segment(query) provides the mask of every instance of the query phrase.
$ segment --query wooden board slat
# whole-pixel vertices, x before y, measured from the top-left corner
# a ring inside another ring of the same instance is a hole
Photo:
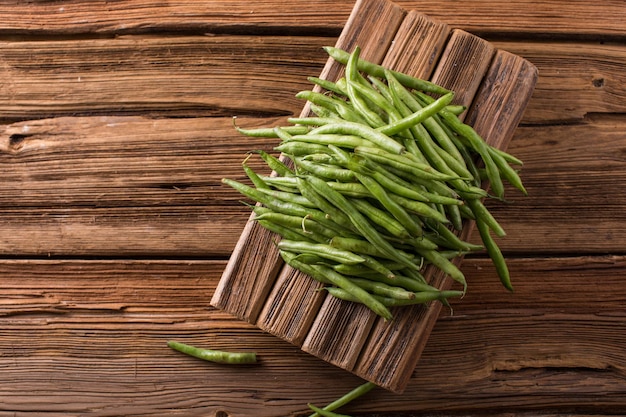
[[[0,86],[0,121],[8,121],[82,115],[86,116],[105,115],[188,118],[241,116],[262,117],[298,114],[302,109],[303,101],[295,98],[296,92],[310,87],[307,76],[321,73],[327,58],[321,46],[334,44],[337,38],[324,36],[290,37],[262,36],[172,36],[160,37],[137,35],[105,40],[101,39],[27,40],[5,39],[0,42],[0,72],[4,81]],[[626,57],[626,46],[622,43],[573,41],[540,41],[521,40],[493,42],[497,48],[525,58],[538,67],[542,75],[538,81],[533,99],[524,115],[524,124],[545,124],[581,122],[587,115],[595,113],[622,113],[626,111],[626,73],[623,68]],[[436,57],[414,57],[409,55],[401,58],[405,61],[419,61],[421,65],[434,65]],[[404,42],[433,42],[410,35]],[[249,72],[250,67],[256,68],[254,73]]]
[[[0,404],[19,414],[49,414],[53,407],[59,416],[87,414],[163,416],[163,410],[188,410],[205,415],[224,413],[246,417],[298,416],[307,412],[306,403],[327,404],[363,381],[297,349],[291,345],[209,305],[209,296],[214,290],[227,261],[121,260],[0,260],[3,296],[0,300],[0,368],[5,382],[0,389]],[[543,416],[536,407],[559,411],[579,407],[582,416],[601,412],[617,416],[626,406],[626,360],[623,353],[626,338],[624,311],[626,264],[625,256],[572,256],[560,258],[515,258],[508,263],[514,276],[521,276],[514,295],[503,294],[489,260],[467,257],[462,267],[472,285],[464,300],[453,301],[454,315],[444,311],[402,396],[378,388],[340,411],[344,413],[363,415],[433,413],[450,416],[462,413],[478,416],[496,415]],[[241,368],[217,366],[174,352],[164,343],[170,339],[227,350],[255,350],[262,362],[257,366]]]
[[[401,392],[406,386],[440,310],[439,302],[398,310],[392,324],[386,323],[363,305],[344,302],[327,295],[319,309],[301,307],[311,300],[316,307],[321,297],[314,293],[319,286],[305,284],[294,292],[292,279],[280,279],[274,290],[266,293],[268,286],[275,283],[275,274],[265,275],[265,281],[257,282],[258,272],[240,265],[266,265],[275,250],[257,260],[250,257],[259,257],[258,247],[264,248],[272,238],[272,234],[256,232],[260,225],[248,224],[223,276],[218,290],[211,304],[241,317],[242,305],[265,313],[258,322],[255,315],[245,315],[246,319],[263,330],[290,341],[298,343],[302,340],[301,349],[392,391]],[[498,117],[500,125],[488,139],[491,145],[502,148],[506,147],[532,93],[537,78],[536,69],[530,64],[518,64],[523,58],[508,54],[496,54],[500,59],[492,60],[496,49],[488,42],[476,36],[460,30],[454,30],[448,38],[443,35],[448,26],[435,24],[423,25],[425,17],[418,19],[411,13],[400,15],[404,21],[398,23],[399,33],[388,29],[391,25],[367,27],[374,10],[398,10],[392,2],[381,1],[358,1],[336,46],[348,50],[357,45],[362,48],[364,58],[377,62],[383,62],[388,49],[385,45],[393,45],[393,54],[389,61],[414,53],[405,49],[401,42],[417,34],[417,39],[431,39],[420,44],[414,54],[419,57],[431,57],[443,52],[433,71],[432,80],[457,92],[458,103],[470,107],[474,102],[481,112],[490,111],[483,118]],[[452,281],[440,273],[432,271],[427,275],[438,288],[450,288]],[[336,65],[330,59],[320,77],[333,80],[340,76]],[[259,297],[250,298],[248,290],[250,276],[255,276],[255,287],[260,287],[269,298]],[[432,35],[417,33],[414,25],[426,30],[435,28]],[[472,225],[468,222],[463,231],[465,238],[469,235]],[[295,321],[293,313],[306,311],[307,318],[298,313]],[[416,43],[410,42],[407,48],[416,48]],[[527,81],[520,85],[516,82],[521,78]],[[430,71],[427,64],[420,71]],[[266,302],[270,307],[256,307]],[[499,103],[492,107],[486,106],[485,101],[490,104]],[[521,68],[529,68],[535,71],[521,71]],[[393,68],[407,73],[403,67]],[[502,111],[499,106],[503,106],[510,110]],[[303,115],[309,114],[305,106]],[[291,271],[284,276],[293,277]],[[289,337],[283,333],[289,329]],[[304,273],[301,280],[308,279]],[[446,41],[445,47],[439,41]]]
[[[186,0],[178,0],[165,2],[156,0],[124,0],[111,3],[86,0],[75,0],[62,3],[49,2],[27,2],[16,8],[12,3],[0,4],[0,14],[5,18],[0,34],[40,35],[75,35],[84,33],[106,35],[130,33],[165,32],[223,33],[227,31],[249,33],[260,28],[265,32],[309,33],[313,32],[340,33],[355,1],[349,0],[318,0],[314,2],[288,2],[272,0],[249,2],[235,2],[227,0],[213,0],[207,5]],[[600,2],[543,2],[535,0],[505,1],[473,0],[470,8],[460,8],[455,0],[398,0],[398,4],[409,10],[417,10],[466,30],[488,34],[545,34],[560,35],[569,34],[576,27],[576,35],[595,36],[624,36],[626,15],[623,5],[620,0],[604,0]]]
[[[325,37],[229,36],[171,36],[161,37],[130,35],[107,39],[0,40],[0,77],[7,81],[0,84],[0,101],[4,103],[0,111],[0,120],[18,120],[67,116],[109,114],[163,117],[190,117],[263,115],[268,116],[290,115],[302,109],[303,101],[294,97],[295,93],[306,85],[306,77],[313,69],[317,74],[321,69],[325,54],[321,47],[327,43]],[[284,71],[285,64],[295,68],[308,68],[308,72]],[[250,77],[250,67],[260,76]],[[310,59],[317,56],[317,61]]]

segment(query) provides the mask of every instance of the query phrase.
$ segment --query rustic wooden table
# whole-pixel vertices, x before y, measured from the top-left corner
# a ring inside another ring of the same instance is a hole
[[[221,177],[243,178],[240,163],[249,149],[271,150],[275,142],[241,137],[232,129],[232,115],[248,126],[277,124],[303,108],[295,93],[310,87],[305,77],[319,74],[327,57],[320,47],[334,44],[354,1],[93,1],[0,3],[0,160],[2,176],[0,183],[0,416],[166,416],[305,416],[308,401],[322,406],[363,381],[209,305],[210,299],[249,214],[235,192],[220,184]],[[503,291],[488,260],[476,254],[462,264],[472,291],[439,319],[407,389],[400,396],[378,388],[341,412],[374,416],[556,416],[624,415],[626,409],[626,99],[626,6],[623,1],[439,1],[397,1],[404,7],[416,10],[478,35],[532,62],[540,70],[537,88],[509,150],[525,161],[522,175],[530,196],[509,192],[511,204],[489,204],[509,234],[499,242],[508,259],[517,292]],[[170,338],[219,349],[247,348],[260,354],[260,365],[243,367],[217,366],[176,353],[165,345]]]

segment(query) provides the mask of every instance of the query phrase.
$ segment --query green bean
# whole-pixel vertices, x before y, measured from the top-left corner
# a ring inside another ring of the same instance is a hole
[[[388,135],[393,135],[398,133],[411,127],[424,122],[435,114],[442,110],[447,105],[451,102],[454,97],[454,93],[451,92],[441,97],[434,102],[413,113],[412,115],[401,119],[390,124],[379,128],[377,130]]]
[[[322,417],[350,417],[349,415],[341,414],[326,410],[322,409],[318,407],[313,404],[309,403],[308,407],[318,415]]]
[[[335,123],[342,121],[342,119],[338,119],[331,117],[314,117],[309,116],[305,117],[291,117],[287,119],[289,123],[310,126],[315,126],[315,127],[328,124]]]
[[[445,109],[451,113],[452,113],[458,116],[462,114],[467,108],[466,106],[462,105],[451,105],[453,104],[446,106]]]
[[[360,287],[369,292],[376,295],[397,299],[404,299],[406,300],[415,298],[415,293],[398,286],[388,284],[381,282],[368,280],[363,278],[351,277],[351,281]]]
[[[283,142],[273,149],[275,150],[284,153],[290,156],[303,156],[316,153],[326,153],[330,154],[331,152],[326,145],[290,140],[292,141]]]
[[[358,254],[366,260],[361,264],[361,265],[370,269],[389,279],[395,278],[395,272],[391,271],[381,260],[373,256],[368,255],[366,254],[360,253]]]
[[[433,114],[431,118],[424,121],[424,126],[430,133],[437,142],[451,157],[456,158],[457,162],[464,165],[465,164],[465,160],[452,140],[449,129],[444,128],[444,125],[440,118],[438,110],[437,114]],[[436,100],[432,97],[428,95],[419,95],[418,99],[422,97],[425,98],[419,103],[422,105],[427,107],[435,104],[439,100]]]
[[[401,207],[409,211],[425,217],[432,218],[440,222],[445,223],[450,223],[446,216],[442,214],[438,211],[432,208],[427,204],[421,202],[408,199],[399,195],[393,194],[388,194],[389,198],[395,203]],[[458,207],[456,206],[448,206],[451,207]]]
[[[384,296],[376,294],[372,294],[373,298],[374,298],[387,307],[395,307],[428,303],[432,301],[439,301],[455,297],[459,297],[463,295],[462,291],[447,290],[443,291],[438,290],[434,291],[424,291],[413,293],[413,298],[396,298],[388,296]],[[325,287],[324,289],[332,295],[345,301],[356,302],[360,301],[353,296],[340,288],[334,287]]]
[[[299,191],[296,186],[295,176],[291,177],[279,177],[269,175],[271,176],[261,176],[262,180],[273,188],[277,190],[296,194],[300,192]]]
[[[333,221],[343,227],[347,230],[352,231],[355,229],[348,216],[340,210],[331,204],[302,178],[298,177],[296,181],[298,188],[303,196],[314,203],[316,207],[324,213]]]
[[[326,406],[322,409],[325,411],[333,411],[341,407],[362,396],[370,391],[377,386],[373,382],[365,382]],[[321,416],[315,413],[308,417],[319,417]]]
[[[348,264],[364,263],[364,259],[352,252],[339,249],[326,244],[302,242],[284,239],[278,243],[278,248],[292,252],[299,253],[305,253],[312,254],[341,263]]]
[[[290,193],[290,192],[281,191],[269,188],[257,188],[260,192],[274,198],[282,201],[295,203],[305,207],[316,208],[318,207],[309,200],[303,196],[299,194]]]
[[[424,80],[402,73],[393,71],[393,74],[402,84],[408,87],[427,92],[430,92],[438,94],[445,94],[451,91],[440,86],[428,81]],[[357,65],[358,70],[373,76],[384,78],[385,67],[359,58]],[[347,52],[338,48],[328,46],[323,48],[333,59],[345,65],[348,61],[350,54]]]
[[[345,275],[354,276],[371,280],[382,282],[386,284],[398,286],[413,292],[430,291],[436,291],[436,288],[421,281],[402,275],[394,274],[393,278],[372,270],[362,264],[356,265],[337,264],[333,267],[336,271]]]
[[[442,172],[450,175],[455,174],[457,177],[468,178],[472,175],[467,170],[462,162],[453,157],[437,151],[438,146],[434,141],[424,126],[418,125],[416,140],[417,140],[425,156],[436,169]],[[421,105],[415,97],[408,91],[388,72],[388,81],[391,88],[405,104],[409,107],[411,111],[418,111],[422,109]],[[459,182],[461,188],[463,183]]]
[[[342,195],[338,192],[334,190],[324,181],[314,177],[310,176],[305,179],[322,195],[348,216],[357,230],[371,243],[392,259],[405,263],[407,267],[415,267],[413,263],[400,253],[372,227],[364,216]]]
[[[423,187],[417,192],[417,184],[413,184],[397,175],[391,170],[384,167],[379,164],[369,160],[365,160],[367,167],[374,170],[377,173],[373,176],[378,180],[381,178],[379,174],[388,178],[388,181],[379,180],[382,186],[393,183],[397,185],[393,190],[390,185],[388,189],[396,194],[413,200],[446,205],[464,205],[463,201],[454,196],[455,194],[452,190],[446,187],[444,183],[432,181],[425,183],[432,186],[436,189],[436,192],[430,192]]]
[[[288,228],[274,222],[266,220],[257,220],[258,224],[264,228],[278,235],[283,239],[287,239],[296,240],[313,243],[315,242],[315,240],[301,231],[297,229]]]
[[[424,221],[428,227],[436,233],[436,236],[440,238],[440,240],[435,240],[439,245],[447,248],[456,249],[462,251],[474,251],[483,249],[482,245],[476,245],[462,240],[454,233],[443,224],[439,222],[426,219]],[[430,235],[429,238],[434,239]]]
[[[179,342],[173,341],[168,341],[167,343],[168,347],[185,354],[207,361],[224,364],[232,364],[236,365],[245,364],[252,364],[257,362],[256,354],[252,352],[233,352],[199,348]]]
[[[353,135],[358,136],[368,141],[374,143],[379,147],[393,154],[400,154],[405,151],[404,146],[395,140],[384,134],[366,125],[347,121],[343,122],[331,123],[313,129],[310,133],[317,134],[332,134]]]
[[[322,178],[336,180],[344,182],[350,182],[355,181],[356,177],[354,172],[350,170],[341,168],[334,166],[312,162],[304,158],[300,157],[294,159],[295,164],[300,168],[307,172]]]
[[[416,249],[417,252],[428,261],[437,267],[442,271],[448,275],[454,280],[459,283],[463,285],[463,293],[465,293],[467,289],[467,283],[465,278],[463,274],[460,269],[454,265],[451,261],[442,256],[438,251],[434,250],[422,250]]]
[[[345,290],[377,314],[386,320],[392,320],[392,313],[379,301],[365,290],[355,284],[348,278],[338,273],[331,268],[319,265],[312,265],[311,268],[317,272],[315,273],[323,276],[334,285]]]
[[[346,77],[346,91],[352,105],[367,122],[370,127],[378,127],[384,125],[385,123],[378,115],[377,113],[369,109],[365,102],[363,101],[355,87],[358,77],[358,70],[357,66],[359,58],[360,48],[357,46],[350,55],[345,69]]]
[[[339,147],[351,148],[352,149],[359,146],[375,147],[374,143],[360,136],[348,134],[341,134],[336,132],[328,133],[320,133],[316,130],[331,125],[325,125],[315,129],[306,135],[294,135],[293,138],[294,141],[306,142],[315,144],[326,145],[332,144]]]
[[[329,165],[334,166],[335,168],[339,166],[338,162],[334,156],[330,154],[326,153],[313,153],[300,157],[307,161]],[[331,146],[333,145],[328,145]]]
[[[487,252],[493,263],[496,269],[496,271],[503,286],[510,291],[513,291],[509,270],[501,251],[491,236],[489,226],[484,222],[482,218],[476,218],[476,225]]]
[[[443,210],[455,230],[461,231],[463,227],[463,219],[460,210],[459,206],[444,206]]]
[[[296,203],[289,202],[271,199],[263,192],[236,181],[225,178],[221,181],[230,186],[249,198],[261,203],[274,211],[290,215],[295,215],[303,217],[307,216],[323,224],[334,231],[339,235],[346,234],[351,234],[352,232],[332,221],[328,219],[323,212],[315,209],[305,207]]]
[[[372,194],[392,215],[395,219],[399,221],[406,230],[414,237],[421,236],[423,231],[419,225],[411,218],[402,205],[398,203],[396,199],[389,195],[381,185],[372,178],[366,175],[355,173],[357,178]]]
[[[333,111],[333,110],[319,106],[313,103],[309,103],[309,107],[311,112],[320,118],[331,118],[341,120],[341,116]]]
[[[466,138],[471,144],[473,149],[480,155],[485,166],[491,187],[498,198],[503,198],[504,194],[504,189],[498,168],[493,160],[492,154],[488,151],[488,146],[481,136],[470,126],[461,121],[453,114],[442,110],[440,114],[452,130],[456,132],[461,136]]]
[[[467,203],[473,214],[476,220],[480,219],[490,227],[497,236],[502,237],[506,235],[505,231],[489,211],[480,200],[468,200]]]
[[[367,198],[372,196],[367,189],[363,185],[359,183],[344,183],[330,181],[326,184],[334,190],[347,197],[360,198]]]
[[[377,107],[387,114],[387,117],[391,120],[398,120],[402,118],[402,117],[395,108],[392,103],[387,100],[381,93],[377,91],[370,85],[366,86],[362,84],[355,82],[351,82],[351,87],[358,93],[371,102]]]
[[[416,139],[427,136],[427,132],[423,126],[419,124],[412,126],[408,129],[411,135],[410,139],[405,139],[403,142],[407,150],[407,152],[416,157],[419,162],[427,164],[428,160],[422,151]],[[390,95],[394,106],[398,111],[402,117],[410,117],[414,112],[403,102],[395,91],[387,86]]]
[[[494,148],[489,148],[489,152],[491,155],[503,178],[507,180],[508,182],[525,195],[529,195],[523,184],[518,174],[508,163],[504,157],[499,153],[493,151]]]
[[[395,237],[402,238],[408,238],[410,235],[406,228],[397,220],[385,211],[374,206],[365,199],[356,198],[350,200],[357,210],[358,210],[368,218],[375,224],[382,227]]]
[[[319,243],[326,243],[336,235],[333,231],[325,227],[319,223],[309,218],[297,216],[293,216],[274,212],[268,209],[267,212],[258,213],[254,218],[255,221],[264,220],[286,228],[299,230],[312,240]],[[254,209],[257,213],[257,207],[265,208],[261,206],[258,206]]]
[[[280,175],[285,176],[294,175],[293,171],[288,167],[284,163],[274,156],[262,150],[256,151],[271,169],[276,172]]]
[[[368,79],[373,86],[388,102],[392,104],[394,110],[397,112],[398,110],[394,105],[393,97],[389,88],[380,78],[371,76],[368,75]]]
[[[302,91],[296,94],[296,98],[305,99],[312,103],[328,109],[340,115],[342,119],[360,124],[365,124],[366,122],[359,114],[344,101],[330,97],[324,94],[306,90],[308,91]]]
[[[421,194],[413,187],[405,185],[401,179],[374,169],[368,165],[367,160],[357,155],[350,155],[346,152],[334,146],[329,145],[329,149],[334,153],[338,162],[343,166],[357,173],[370,176],[383,187],[389,191],[407,198],[425,202],[429,199]]]
[[[235,126],[235,128],[240,134],[251,137],[274,138],[278,138],[274,128],[258,128],[246,129]],[[306,126],[285,126],[281,128],[292,135],[297,134],[305,134],[311,129]],[[235,121],[237,117],[233,117],[233,121]]]
[[[307,80],[311,82],[316,85],[317,85],[326,90],[334,93],[340,95],[345,95],[345,91],[339,88],[337,83],[327,80],[321,79],[317,77],[308,77]]]
[[[270,188],[268,184],[255,172],[245,163],[248,160],[246,159],[242,165],[244,171],[253,184],[257,189],[268,189]]]
[[[361,155],[378,163],[393,167],[419,178],[431,180],[440,180],[444,181],[458,178],[459,175],[443,173],[438,171],[429,165],[420,163],[411,159],[404,155],[396,155],[377,148],[365,146],[361,145],[354,148],[354,154]]]
[[[419,266],[417,265],[418,259],[413,255],[394,247],[394,254],[388,254],[377,246],[366,240],[355,238],[338,236],[334,236],[329,243],[329,244],[334,247],[355,252],[356,253],[363,254],[395,261],[399,262],[406,267],[419,271]]]
[[[283,250],[279,250],[279,254],[286,264],[295,269],[307,275],[312,279],[320,283],[328,285],[333,285],[333,283],[317,270],[314,265],[308,264],[298,259],[298,255],[299,254]]]
[[[494,146],[489,146],[489,151],[493,154],[498,154],[504,158],[505,160],[511,164],[523,166],[523,161],[513,155],[502,150],[498,148],[492,147]]]

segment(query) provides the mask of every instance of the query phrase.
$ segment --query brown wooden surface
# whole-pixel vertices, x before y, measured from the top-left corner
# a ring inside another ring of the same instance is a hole
[[[335,43],[353,2],[122,2],[66,1],[0,5],[0,129],[0,256],[0,416],[146,415],[293,416],[306,413],[306,403],[326,404],[362,380],[208,305],[249,214],[235,193],[218,183],[222,176],[243,179],[239,164],[249,149],[272,149],[272,142],[244,140],[232,131],[232,115],[244,126],[274,125],[303,107],[292,95],[309,86],[305,76],[319,74],[326,59],[319,47]],[[538,67],[540,75],[535,93],[508,149],[525,161],[523,175],[530,197],[508,192],[511,203],[490,206],[509,234],[499,241],[510,263],[516,292],[508,295],[501,287],[489,262],[478,256],[464,260],[463,269],[471,286],[467,296],[439,319],[403,395],[376,390],[342,412],[362,415],[449,416],[593,416],[626,414],[626,214],[626,133],[626,9],[621,1],[581,2],[550,1],[498,2],[476,0],[466,3],[454,1],[398,2],[492,41],[497,47],[525,57]],[[240,368],[214,366],[170,351],[164,343],[171,338],[207,347],[256,350],[261,358],[259,366]]]

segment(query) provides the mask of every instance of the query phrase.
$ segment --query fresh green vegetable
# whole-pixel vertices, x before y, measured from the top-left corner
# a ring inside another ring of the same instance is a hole
[[[246,135],[278,138],[281,142],[274,148],[283,154],[280,159],[263,151],[257,152],[273,172],[269,177],[256,174],[244,162],[244,169],[252,185],[227,179],[222,180],[255,203],[255,221],[281,237],[277,242],[280,254],[288,264],[326,285],[331,296],[365,304],[387,320],[392,317],[387,307],[446,300],[464,294],[469,285],[454,259],[469,252],[483,250],[491,257],[503,287],[512,290],[510,275],[503,255],[491,234],[501,238],[507,234],[482,201],[489,198],[504,199],[503,180],[527,194],[517,170],[523,163],[518,158],[488,145],[471,127],[457,117],[466,109],[453,103],[455,93],[442,87],[361,59],[358,46],[352,53],[334,48],[325,48],[329,55],[345,66],[345,78],[333,82],[313,77],[308,79],[323,91],[302,91],[296,96],[310,102],[315,116],[288,118],[288,126],[237,130]],[[462,286],[462,291],[441,291],[429,285],[422,274],[426,266],[434,266]],[[458,234],[471,221],[476,222],[483,245],[463,241]],[[487,180],[493,194],[486,192]]]
[[[252,364],[257,362],[256,354],[251,352],[232,352],[207,349],[203,349],[179,342],[173,341],[168,341],[168,346],[173,349],[191,356],[207,361],[225,364],[232,364],[236,365],[243,364]]]

